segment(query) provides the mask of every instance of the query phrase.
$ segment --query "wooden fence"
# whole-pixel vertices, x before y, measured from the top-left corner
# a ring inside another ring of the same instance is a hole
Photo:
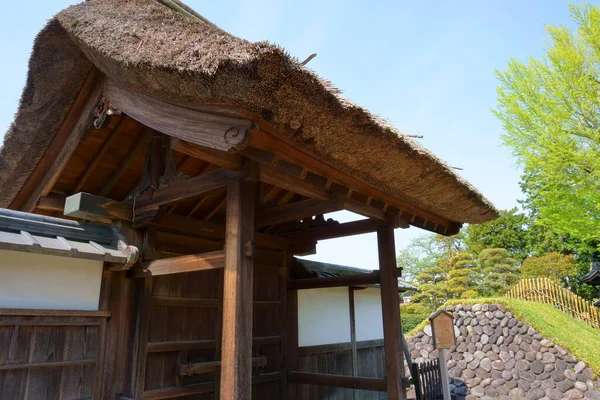
[[[417,400],[435,400],[443,398],[441,376],[440,366],[438,358],[420,363],[412,363],[411,372]]]
[[[507,297],[542,303],[549,304],[567,313],[573,317],[597,329],[600,329],[600,313],[596,307],[590,302],[573,293],[547,278],[537,278],[535,279],[523,279],[507,293]]]

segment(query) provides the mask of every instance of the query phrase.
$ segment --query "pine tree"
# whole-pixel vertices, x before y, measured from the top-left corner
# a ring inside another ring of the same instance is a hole
[[[471,254],[461,252],[450,258],[449,263],[450,269],[448,274],[449,280],[447,283],[447,292],[454,298],[469,298],[477,296],[478,293],[476,288],[477,284],[477,266],[473,257]]]
[[[484,249],[480,254],[478,260],[483,278],[479,289],[479,293],[484,296],[503,295],[515,284],[521,279],[521,275],[519,266],[517,262],[507,250],[502,248]]]

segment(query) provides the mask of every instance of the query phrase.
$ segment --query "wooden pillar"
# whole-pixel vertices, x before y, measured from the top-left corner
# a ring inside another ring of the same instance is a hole
[[[355,287],[348,287],[349,299],[349,306],[350,328],[351,343],[352,359],[352,376],[358,376],[358,354],[357,350],[356,329],[355,306]],[[356,399],[357,392],[355,387],[353,390],[353,399]]]
[[[222,338],[222,365],[220,391],[220,399],[225,400],[250,400],[252,389],[252,323],[253,301],[253,254],[254,214],[254,183],[238,179],[229,182],[227,190],[225,254],[223,305]]]
[[[284,357],[284,374],[291,370],[299,370],[299,349],[298,326],[298,290],[291,288],[287,285],[285,316],[285,340],[283,345]],[[292,383],[287,382],[284,399],[293,400],[297,399],[297,385]],[[291,277],[294,258],[292,254],[286,252],[286,284]]]
[[[394,233],[392,225],[378,227],[377,231],[379,258],[381,292],[386,370],[386,381],[389,400],[402,400],[406,398],[403,386],[404,368],[402,349],[402,340],[399,302],[398,283],[396,275],[396,267]]]

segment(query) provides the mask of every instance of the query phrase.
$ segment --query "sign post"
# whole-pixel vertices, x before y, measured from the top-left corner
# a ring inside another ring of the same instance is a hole
[[[442,382],[443,396],[444,400],[451,400],[450,394],[446,358],[446,353],[447,349],[455,345],[455,335],[453,319],[452,315],[445,310],[441,309],[429,317],[432,330],[433,342],[434,348],[438,350],[438,355],[440,367],[440,374]]]

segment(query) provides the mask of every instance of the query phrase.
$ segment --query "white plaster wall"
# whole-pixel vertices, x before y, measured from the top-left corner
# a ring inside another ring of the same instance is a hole
[[[381,296],[379,288],[368,288],[364,290],[357,290],[354,292],[355,300],[355,317],[357,341],[383,339],[383,326],[381,304]]]
[[[336,288],[301,290],[298,291],[298,334],[299,346],[306,346],[350,342],[350,323],[349,310],[348,289],[344,287],[340,288]]]
[[[103,262],[21,252],[0,250],[0,308],[53,309],[97,310],[98,306],[103,266]]]

